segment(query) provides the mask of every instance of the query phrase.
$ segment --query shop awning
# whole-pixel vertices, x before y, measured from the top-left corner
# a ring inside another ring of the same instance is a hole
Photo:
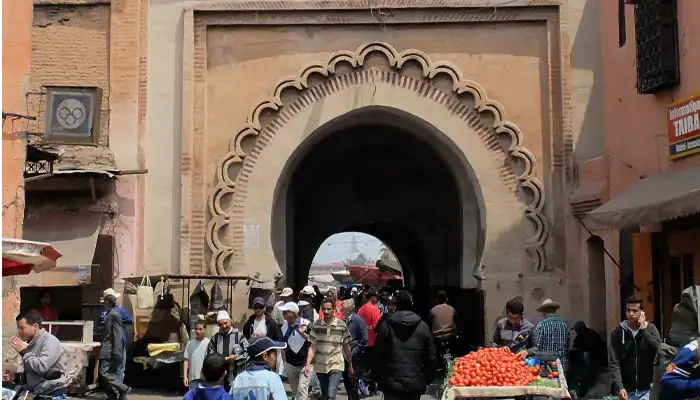
[[[656,223],[690,215],[700,212],[700,167],[649,176],[618,196],[592,211],[587,215],[585,221],[588,226],[595,229],[621,229],[646,224]]]
[[[23,237],[28,240],[49,243],[62,252],[63,256],[57,260],[56,268],[40,274],[30,274],[22,278],[22,285],[29,286],[74,286],[90,283],[93,257],[103,218],[103,212],[48,212],[29,215],[24,222]]]
[[[33,271],[39,273],[55,268],[56,264],[56,260],[63,255],[50,244],[19,239],[11,239],[3,238],[2,241],[2,277],[9,276],[26,275]]]

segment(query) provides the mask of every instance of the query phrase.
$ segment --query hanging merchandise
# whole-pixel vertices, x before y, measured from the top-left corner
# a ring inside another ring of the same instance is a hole
[[[211,293],[211,301],[208,308],[212,311],[217,311],[225,309],[224,304],[224,295],[222,290],[218,283],[219,282],[215,282],[212,288]]]
[[[190,307],[190,313],[197,315],[206,315],[209,304],[209,296],[207,293],[202,281],[200,280],[194,290],[191,294],[189,301]]]
[[[140,284],[137,288],[137,307],[140,309],[146,309],[153,308],[155,304],[154,291],[149,276],[144,276]]]

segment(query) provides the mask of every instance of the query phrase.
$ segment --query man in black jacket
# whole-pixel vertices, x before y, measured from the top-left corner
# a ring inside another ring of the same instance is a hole
[[[262,297],[258,297],[253,300],[252,309],[253,307],[253,313],[244,324],[242,330],[244,335],[247,340],[257,337],[267,337],[275,341],[282,341],[282,335],[280,326],[265,309],[266,303]]]
[[[649,392],[653,378],[654,368],[654,362],[661,340],[658,330],[652,323],[647,322],[643,307],[643,300],[637,296],[631,296],[626,299],[626,320],[622,321],[619,326],[612,331],[608,353],[610,370],[616,393],[620,400],[648,400]]]
[[[417,314],[411,311],[412,305],[411,295],[408,291],[402,290],[396,294],[396,303],[397,311],[389,316],[387,320],[380,325],[375,344],[377,351],[374,359],[373,370],[382,372],[377,378],[380,390],[384,393],[384,398],[388,400],[418,400],[425,392],[434,377],[436,365],[436,349],[430,329]]]
[[[107,395],[107,400],[123,400],[131,389],[122,383],[117,375],[117,370],[121,364],[122,358],[125,353],[123,350],[126,344],[124,335],[122,317],[116,308],[117,301],[115,295],[107,295],[102,299],[108,311],[105,317],[105,326],[100,350],[99,375],[101,384]]]

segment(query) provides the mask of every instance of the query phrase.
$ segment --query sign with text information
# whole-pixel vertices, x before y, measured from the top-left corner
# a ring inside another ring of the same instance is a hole
[[[669,159],[676,159],[700,152],[700,93],[689,98],[673,103],[668,109],[667,120],[667,124],[669,147]]]

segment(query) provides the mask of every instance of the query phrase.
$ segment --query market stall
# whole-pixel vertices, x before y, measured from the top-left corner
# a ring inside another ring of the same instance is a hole
[[[182,369],[181,364],[184,359],[184,350],[191,334],[190,330],[197,319],[207,320],[207,336],[211,336],[219,329],[214,318],[219,310],[232,310],[234,306],[233,300],[238,281],[244,281],[246,285],[243,289],[257,296],[256,288],[251,287],[251,283],[265,283],[253,277],[238,276],[165,274],[123,278],[135,286],[134,313],[135,342],[128,350],[126,376],[130,386],[177,390],[182,389]]]
[[[441,400],[484,398],[509,398],[531,396],[538,396],[567,399],[571,398],[561,364],[557,361],[548,362],[533,358],[521,360],[507,349],[499,348],[485,348],[471,353],[455,360],[450,364],[443,388]]]

